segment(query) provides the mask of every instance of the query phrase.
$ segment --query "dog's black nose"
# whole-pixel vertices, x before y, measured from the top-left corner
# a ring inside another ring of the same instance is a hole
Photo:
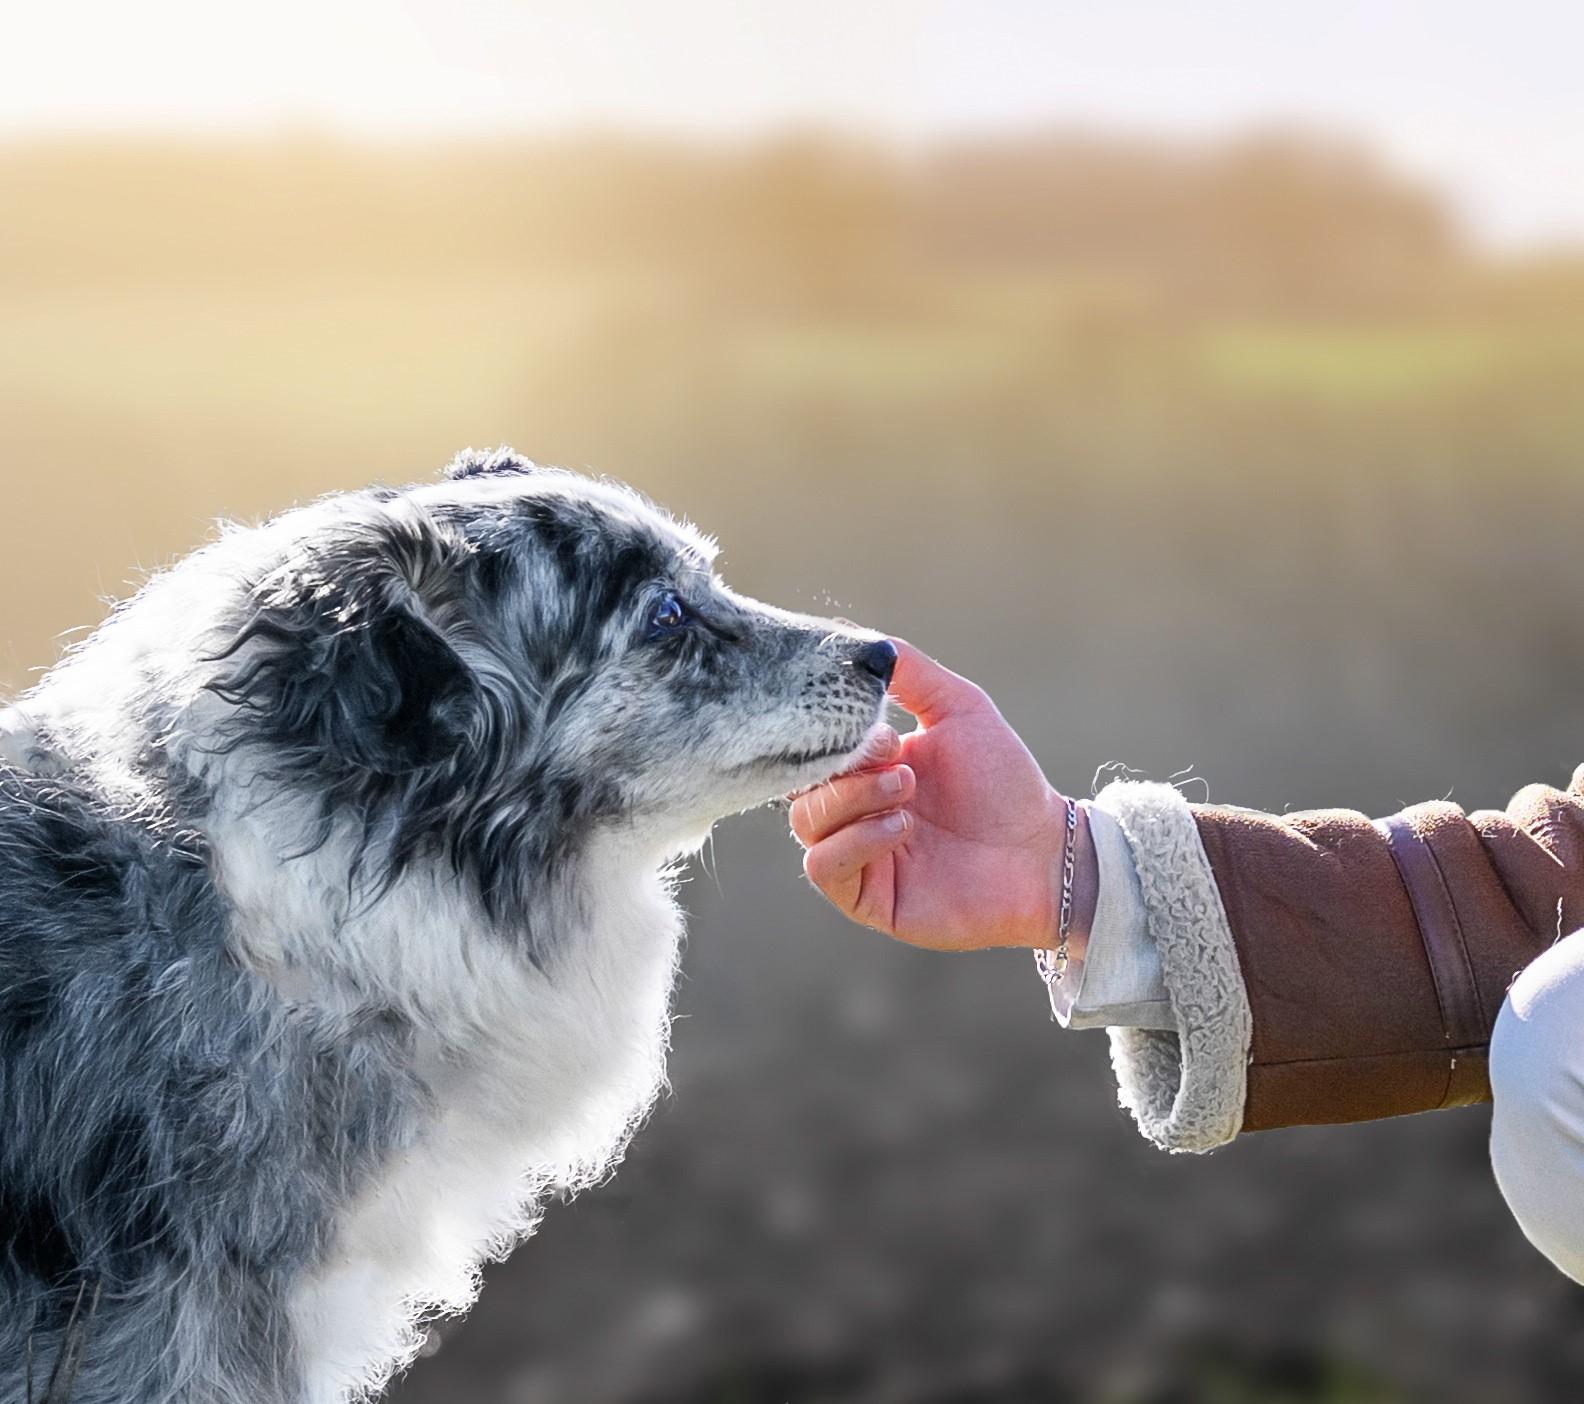
[[[858,667],[878,678],[884,684],[889,684],[897,662],[897,650],[890,641],[882,639],[865,644],[856,651],[851,660]]]

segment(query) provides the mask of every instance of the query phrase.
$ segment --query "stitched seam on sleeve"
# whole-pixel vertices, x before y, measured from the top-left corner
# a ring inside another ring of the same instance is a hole
[[[1383,834],[1413,914],[1435,990],[1448,1056],[1446,1082],[1439,1105],[1446,1106],[1452,1098],[1457,1072],[1456,1046],[1476,1046],[1469,1036],[1480,1021],[1477,1014],[1478,993],[1461,920],[1435,849],[1405,816],[1399,814],[1377,822],[1376,827]],[[1450,960],[1461,966],[1462,980],[1456,979],[1456,970],[1447,968]],[[1439,910],[1425,910],[1428,903]]]
[[[1451,916],[1452,931],[1456,939],[1456,953],[1462,963],[1466,978],[1469,998],[1475,1003],[1473,1008],[1459,1011],[1461,1017],[1459,1021],[1478,1017],[1479,992],[1467,946],[1466,934],[1442,866],[1433,846],[1426,841],[1424,845]],[[1454,1089],[1457,1083],[1458,1050],[1450,1050],[1446,1088],[1440,1105],[1445,1108],[1453,1099]],[[1449,1029],[1453,1034],[1469,1032],[1466,1027]],[[1466,1043],[1467,1039],[1457,1040]]]

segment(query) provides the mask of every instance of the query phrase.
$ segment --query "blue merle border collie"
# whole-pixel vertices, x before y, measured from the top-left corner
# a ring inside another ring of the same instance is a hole
[[[712,572],[712,544],[625,488],[534,466],[504,450],[460,456],[440,482],[336,495],[253,528],[234,528],[154,579],[0,718],[0,1404],[68,1395],[74,1404],[333,1404],[374,1394],[418,1351],[427,1317],[468,1307],[484,1261],[509,1251],[533,1226],[544,1198],[606,1176],[662,1086],[681,924],[671,874],[717,819],[860,763],[874,740],[896,651],[885,640],[833,622],[781,612],[730,592]]]

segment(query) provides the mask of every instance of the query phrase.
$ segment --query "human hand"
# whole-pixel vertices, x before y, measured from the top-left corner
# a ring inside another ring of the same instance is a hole
[[[1046,781],[1036,761],[984,691],[898,639],[899,654],[890,694],[921,723],[911,734],[897,738],[863,770],[838,777],[795,798],[791,810],[791,830],[805,849],[805,871],[818,890],[852,919],[916,946],[959,951],[1001,946],[1054,947],[1065,827],[1065,800]]]

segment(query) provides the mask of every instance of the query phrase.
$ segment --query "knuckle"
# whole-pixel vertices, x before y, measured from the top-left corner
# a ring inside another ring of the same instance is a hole
[[[882,914],[875,899],[870,893],[866,882],[854,906],[852,915],[859,923],[872,928],[878,928],[883,925]]]
[[[817,845],[808,849],[804,856],[804,869],[806,877],[814,886],[822,891],[827,891],[835,879],[835,866],[831,856]]]
[[[822,818],[828,828],[833,829],[845,826],[867,810],[874,787],[873,777],[866,775],[854,775],[840,778],[829,783]]]
[[[879,931],[889,931],[891,922],[889,904],[871,872],[866,871],[853,905],[852,917],[863,925]]]
[[[792,805],[789,815],[789,822],[792,834],[806,846],[812,841],[812,831],[809,814],[801,798]]]

